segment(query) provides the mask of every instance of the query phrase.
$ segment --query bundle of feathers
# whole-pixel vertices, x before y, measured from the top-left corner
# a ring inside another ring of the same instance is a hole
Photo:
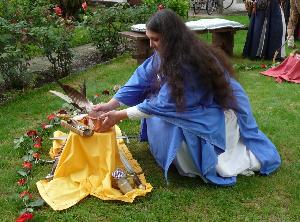
[[[86,94],[86,85],[85,80],[83,83],[81,87],[80,86],[80,91],[79,91],[72,87],[68,85],[60,83],[61,82],[57,81],[58,84],[63,90],[66,94],[64,94],[60,92],[52,90],[48,91],[55,95],[59,97],[68,103],[72,105],[83,113],[89,113],[91,112],[93,107],[93,103],[87,99]]]

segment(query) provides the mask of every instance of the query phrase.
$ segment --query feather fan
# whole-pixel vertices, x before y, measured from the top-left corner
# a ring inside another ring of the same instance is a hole
[[[59,97],[68,103],[72,103],[73,102],[71,98],[64,94],[60,92],[52,90],[49,90],[49,92]]]
[[[60,83],[59,81],[56,81],[63,90],[67,95],[64,94],[56,91],[50,90],[50,92],[57,96],[76,107],[85,112],[91,112],[93,104],[86,98],[85,93],[86,89],[85,82],[84,82],[80,92],[74,88],[68,85]]]

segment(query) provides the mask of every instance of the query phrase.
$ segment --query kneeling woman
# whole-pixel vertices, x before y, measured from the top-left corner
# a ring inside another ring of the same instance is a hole
[[[123,119],[142,119],[141,137],[149,141],[150,149],[157,162],[163,169],[166,177],[169,168],[172,163],[176,166],[180,174],[188,176],[199,176],[208,182],[219,185],[232,185],[236,183],[236,175],[243,173],[248,173],[252,171],[258,171],[262,174],[269,174],[278,168],[280,164],[280,157],[274,145],[259,129],[253,116],[247,95],[241,86],[232,76],[233,71],[226,58],[216,50],[211,48],[201,41],[190,31],[176,14],[169,10],[163,10],[154,14],[146,24],[146,34],[150,40],[150,45],[154,50],[154,54],[138,67],[130,79],[116,94],[108,103],[99,104],[94,107],[95,111],[105,111],[106,113],[100,116],[104,119],[104,128],[108,129]],[[123,104],[131,107],[118,111],[113,110]]]

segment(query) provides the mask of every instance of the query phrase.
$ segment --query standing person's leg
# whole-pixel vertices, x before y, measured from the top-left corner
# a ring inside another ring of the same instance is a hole
[[[288,46],[290,47],[294,47],[294,31],[296,26],[298,22],[299,16],[299,9],[296,7],[298,6],[299,7],[300,5],[300,3],[295,2],[299,0],[290,0],[290,5],[291,5],[289,21],[288,23],[287,30],[288,38],[287,36],[288,42]],[[297,3],[297,6],[296,5]]]

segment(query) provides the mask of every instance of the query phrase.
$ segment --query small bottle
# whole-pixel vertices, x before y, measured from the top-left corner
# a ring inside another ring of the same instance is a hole
[[[122,193],[125,194],[133,190],[133,189],[126,177],[126,174],[122,169],[118,168],[112,173],[113,178],[116,179],[117,183],[118,186]]]
[[[118,186],[122,193],[125,194],[133,190],[133,189],[126,177],[121,177],[123,178],[119,178],[117,181]]]

